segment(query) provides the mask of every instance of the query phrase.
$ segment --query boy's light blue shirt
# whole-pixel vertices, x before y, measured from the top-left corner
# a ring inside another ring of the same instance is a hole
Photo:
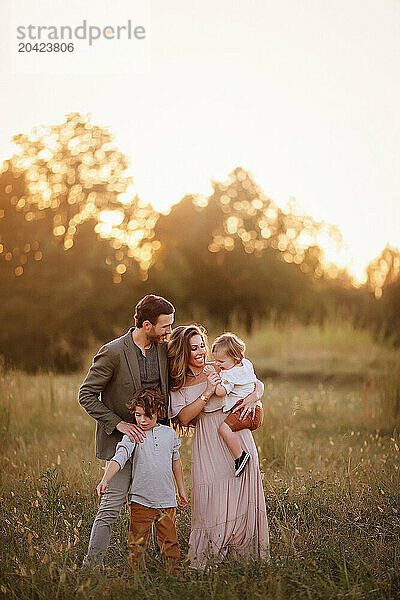
[[[172,461],[180,459],[179,448],[181,444],[175,431],[170,427],[159,424],[152,429],[145,431],[146,437],[142,443],[131,442],[128,436],[124,435],[121,441],[117,446],[115,454],[111,460],[116,461],[122,469],[130,458],[132,459],[132,483],[129,493],[129,501],[153,508],[168,508],[177,506],[174,483],[172,473]]]

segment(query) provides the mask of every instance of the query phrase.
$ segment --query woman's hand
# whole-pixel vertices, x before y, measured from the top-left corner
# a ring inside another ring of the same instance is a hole
[[[264,385],[258,379],[253,392],[252,392],[245,398],[242,401],[236,408],[232,409],[232,412],[236,412],[240,410],[241,412],[240,416],[240,420],[244,420],[250,413],[254,417],[255,413],[255,409],[257,401],[261,398],[264,390]]]
[[[177,418],[183,426],[187,426],[194,421],[204,408],[207,401],[215,392],[215,388],[220,381],[220,377],[215,370],[207,374],[206,387],[205,391],[194,401],[182,408],[179,413]]]
[[[220,383],[221,379],[218,373],[217,373],[214,368],[213,370],[206,373],[207,377],[207,386],[205,391],[205,395],[207,396],[211,396],[215,391],[216,386]]]
[[[206,364],[203,369],[203,373],[207,376],[210,374],[216,373],[217,372],[214,366],[210,364]]]

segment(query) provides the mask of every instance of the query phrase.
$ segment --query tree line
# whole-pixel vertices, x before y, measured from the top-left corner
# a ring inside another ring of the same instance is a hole
[[[236,167],[224,182],[212,181],[213,193],[207,198],[188,194],[165,215],[159,214],[131,191],[132,179],[127,175],[128,159],[115,147],[110,132],[91,123],[89,117],[72,112],[61,125],[38,128],[29,135],[18,135],[14,139],[19,151],[3,164],[0,175],[0,279],[1,285],[0,354],[6,367],[17,367],[32,371],[53,369],[66,372],[79,368],[86,350],[93,342],[110,339],[129,326],[135,301],[145,293],[154,292],[166,296],[176,305],[180,322],[195,320],[227,328],[234,322],[242,324],[249,331],[267,318],[283,321],[294,318],[303,323],[319,322],[338,314],[362,327],[369,327],[399,343],[400,253],[389,246],[368,266],[368,282],[360,288],[354,286],[349,273],[328,262],[318,242],[321,233],[339,247],[341,240],[339,231],[304,214],[293,204],[284,209],[277,206],[263,191],[244,168]]]

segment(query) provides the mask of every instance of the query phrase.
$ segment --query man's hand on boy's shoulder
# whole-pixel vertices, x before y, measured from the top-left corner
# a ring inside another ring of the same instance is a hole
[[[128,436],[131,442],[143,443],[146,434],[138,425],[126,422],[121,420],[116,426],[116,429],[122,433]]]

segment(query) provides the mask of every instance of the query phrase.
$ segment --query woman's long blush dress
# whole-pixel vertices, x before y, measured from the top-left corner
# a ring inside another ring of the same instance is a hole
[[[191,532],[189,540],[189,556],[191,568],[203,569],[211,562],[218,562],[224,558],[229,551],[257,559],[269,559],[269,535],[264,494],[260,472],[258,454],[253,437],[249,429],[238,432],[243,448],[250,454],[250,458],[241,476],[235,478],[234,460],[230,451],[218,433],[218,428],[227,416],[222,410],[222,399],[214,395],[210,398],[204,410],[198,415],[194,431],[192,465]],[[183,408],[198,398],[206,390],[206,382],[201,382],[170,392],[169,418],[175,418]]]

